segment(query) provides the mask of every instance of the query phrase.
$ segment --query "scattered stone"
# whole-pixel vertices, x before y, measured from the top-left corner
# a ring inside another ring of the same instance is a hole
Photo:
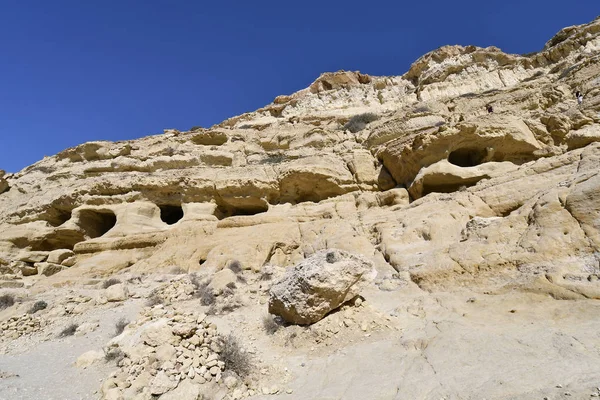
[[[126,285],[122,283],[112,285],[105,289],[104,294],[108,302],[118,302],[127,300],[129,296],[129,293]]]

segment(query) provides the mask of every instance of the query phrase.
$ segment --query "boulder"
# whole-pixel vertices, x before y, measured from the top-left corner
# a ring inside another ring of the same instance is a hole
[[[38,274],[38,270],[35,266],[30,263],[28,263],[20,261],[17,261],[10,265],[14,269],[12,270],[17,270],[21,272],[22,276],[27,276],[36,275]]]
[[[287,271],[282,279],[274,284],[270,290],[269,313],[280,316],[287,321],[296,324],[312,324],[322,319],[325,315],[359,294],[365,283],[373,280],[376,275],[372,262],[358,255],[336,249],[321,250]]]
[[[61,265],[47,262],[38,262],[34,264],[34,266],[40,275],[48,276],[52,276],[66,268]]]
[[[237,276],[230,268],[225,268],[218,272],[215,273],[209,285],[209,287],[213,292],[216,296],[217,295],[221,294],[225,288],[229,285],[234,284],[237,280]]]
[[[21,251],[23,252],[19,253],[18,260],[23,262],[34,263],[47,261],[48,256],[48,252],[38,251]]]
[[[59,250],[54,250],[49,253],[48,256],[47,261],[51,263],[60,264],[62,264],[64,260],[74,255],[73,251],[66,249],[57,249]]]
[[[124,301],[128,299],[129,293],[126,285],[121,283],[120,284],[116,284],[108,287],[105,291],[105,295],[108,302],[113,302]]]

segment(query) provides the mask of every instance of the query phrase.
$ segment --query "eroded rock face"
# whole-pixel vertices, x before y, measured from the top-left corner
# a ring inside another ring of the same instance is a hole
[[[269,313],[280,316],[287,321],[296,324],[312,324],[322,319],[325,315],[359,294],[362,287],[375,278],[376,274],[373,264],[362,256],[335,249],[321,251],[308,258],[287,271],[284,277],[270,288]]]
[[[198,128],[187,132],[168,129],[164,134],[116,143],[100,141],[82,144],[47,158],[15,174],[0,173],[0,250],[2,285],[22,286],[29,275],[55,275],[60,279],[87,276],[107,276],[128,268],[137,273],[170,268],[175,265],[189,272],[222,270],[234,259],[246,270],[260,272],[265,265],[289,267],[322,250],[337,248],[362,254],[381,272],[394,272],[430,291],[470,280],[497,288],[515,281],[532,282],[543,275],[548,287],[564,287],[563,274],[579,274],[593,287],[600,245],[595,199],[600,150],[600,68],[597,59],[600,48],[600,19],[588,24],[567,28],[550,40],[541,52],[528,56],[506,54],[496,48],[446,46],[422,56],[403,76],[379,77],[346,71],[324,74],[305,90],[275,98],[273,103],[253,112],[237,116],[209,129]],[[379,117],[354,134],[343,127],[352,117],[371,112]],[[490,221],[489,227],[472,228],[474,218]],[[584,102],[579,106],[573,95],[576,90],[584,91]],[[595,291],[579,284],[574,296]],[[561,230],[548,215],[557,217],[566,229]]]

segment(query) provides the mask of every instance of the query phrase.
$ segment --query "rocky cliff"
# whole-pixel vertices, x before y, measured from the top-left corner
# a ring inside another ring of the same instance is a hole
[[[321,250],[335,248],[360,254],[374,263],[379,274],[375,284],[387,291],[416,290],[423,293],[447,293],[465,288],[479,294],[535,293],[555,299],[600,299],[600,18],[588,24],[563,29],[535,55],[509,55],[494,47],[446,46],[422,56],[402,76],[378,77],[355,72],[324,73],[306,89],[280,97],[257,111],[234,117],[210,128],[181,132],[169,128],[161,135],[120,142],[89,142],[46,158],[15,174],[0,174],[0,288],[20,288],[57,286],[120,273],[147,274],[179,268],[191,274],[220,271],[234,263],[247,273],[257,275],[295,264]],[[585,94],[581,105],[573,95],[577,90]]]

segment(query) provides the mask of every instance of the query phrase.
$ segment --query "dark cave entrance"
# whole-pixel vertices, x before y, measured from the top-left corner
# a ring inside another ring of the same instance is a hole
[[[462,167],[470,167],[480,165],[486,157],[487,153],[486,149],[474,149],[464,148],[462,149],[458,149],[450,153],[448,157],[448,161],[452,164]]]
[[[159,206],[161,219],[164,222],[169,225],[173,225],[183,218],[184,214],[182,206],[165,205],[161,205],[163,206]]]
[[[80,226],[84,229],[90,238],[96,238],[102,236],[115,226],[117,220],[116,216],[112,210],[91,210],[81,210],[79,213]]]

